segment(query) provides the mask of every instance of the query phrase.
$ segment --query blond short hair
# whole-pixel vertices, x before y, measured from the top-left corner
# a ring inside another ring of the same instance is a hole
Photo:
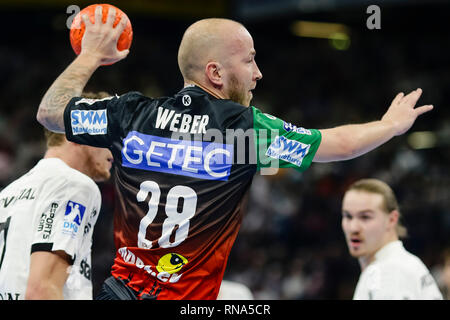
[[[389,185],[382,181],[377,179],[362,179],[357,181],[350,185],[347,191],[351,191],[351,190],[368,192],[369,193],[380,194],[383,198],[382,210],[389,213],[395,210],[399,212],[399,217],[398,222],[396,228],[397,234],[399,238],[403,238],[407,237],[407,229],[401,222],[402,217],[400,211],[397,199],[392,189]]]
[[[60,146],[66,141],[65,134],[52,132],[44,127],[44,133],[46,141],[47,148],[53,147]],[[92,99],[100,99],[105,98],[111,96],[110,94],[104,91],[101,91],[96,93],[92,92],[84,92],[81,97]]]

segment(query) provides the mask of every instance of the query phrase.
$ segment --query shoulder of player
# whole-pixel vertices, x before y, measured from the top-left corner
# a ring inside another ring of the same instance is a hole
[[[90,177],[83,173],[79,171],[68,166],[63,161],[54,163],[51,169],[52,173],[51,178],[49,182],[56,185],[61,187],[78,188],[81,190],[88,190],[90,194],[92,192],[97,195],[101,193],[97,185]]]
[[[146,96],[138,91],[131,91],[118,96],[116,93],[115,97],[117,98],[116,103],[121,106],[127,106],[132,108],[136,108],[136,106],[142,104],[142,103],[146,104],[156,99]]]
[[[404,266],[405,273],[407,273],[411,275],[414,274],[419,277],[421,277],[429,273],[429,269],[428,268],[422,260],[421,258],[415,255],[410,252],[405,250],[404,257],[402,258],[402,262]]]
[[[219,99],[212,102],[213,110],[211,110],[211,113],[214,114],[217,119],[221,119],[225,123],[232,119],[236,119],[243,118],[247,119],[252,122],[253,118],[253,107],[246,107],[238,103],[234,102],[230,100],[223,99]]]
[[[393,256],[382,260],[377,261],[368,267],[372,269],[371,273],[372,272],[379,272],[381,277],[392,276],[403,278],[419,277],[428,272],[428,270],[421,260],[421,259],[414,255],[406,251],[402,254],[397,256]]]
[[[100,191],[98,186],[94,181],[94,180],[85,174],[77,170],[70,168],[69,168],[72,174],[67,179],[70,185],[80,188],[83,190],[90,190],[90,192],[95,192],[96,196],[100,194]]]
[[[153,99],[151,98],[146,96],[141,93],[142,92],[136,91],[130,91],[121,95],[117,95],[115,96],[119,99],[128,100],[143,99],[147,100],[148,99]]]
[[[191,103],[192,109],[194,111],[209,117],[209,124],[213,124],[215,123],[225,128],[236,126],[241,128],[249,125],[244,124],[251,121],[253,112],[251,107],[247,107],[228,99],[218,99],[197,88],[193,88],[192,90],[186,90],[180,92],[174,96],[174,104],[177,99],[181,99],[181,101],[186,107],[190,107],[184,103]],[[186,95],[192,96],[192,101],[189,100],[185,102]],[[160,102],[164,100],[166,98],[161,98]],[[197,103],[195,107],[193,103]],[[248,121],[244,120],[248,119]]]
[[[180,92],[172,96],[148,97],[137,91],[131,91],[117,97],[124,103],[128,103],[132,101],[146,102],[151,103],[155,102],[159,106],[166,103],[168,100],[172,100],[173,104],[177,99],[181,99],[187,94],[191,94],[193,98],[204,96],[206,93],[199,95],[198,91],[194,93],[188,91],[184,92]],[[252,112],[251,107],[246,107],[240,104],[228,99],[209,99],[209,101],[213,107],[215,111],[223,112],[226,114],[233,114],[246,112]]]
[[[17,190],[23,186],[23,181],[25,176],[22,176],[17,179],[13,181],[6,186],[1,190],[0,191],[0,199],[3,199],[1,198],[6,197],[12,194],[15,194]]]
[[[227,99],[215,99],[217,100],[213,100],[213,103],[219,106],[219,105],[223,107],[232,108],[238,110],[244,111],[250,107],[243,106],[243,105],[231,100]]]
[[[41,159],[36,165],[27,172],[10,183],[0,191],[0,198],[4,195],[15,194],[17,191],[33,185],[36,185],[36,183],[45,184],[48,180],[47,178],[43,179],[42,174],[47,175],[51,179],[53,178],[53,174],[48,174],[44,172],[53,173],[58,172],[58,166],[52,168],[50,161],[45,161],[45,159]]]

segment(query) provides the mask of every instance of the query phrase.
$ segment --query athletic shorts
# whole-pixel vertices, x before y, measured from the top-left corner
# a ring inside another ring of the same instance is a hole
[[[124,280],[120,279],[116,279],[115,277],[111,276],[105,280],[99,293],[95,298],[95,300],[138,300],[138,292],[130,288],[126,285]],[[140,299],[147,300],[152,300],[156,299],[156,296],[147,295],[143,295]]]

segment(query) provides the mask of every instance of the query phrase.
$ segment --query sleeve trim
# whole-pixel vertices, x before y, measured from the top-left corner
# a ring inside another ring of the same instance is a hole
[[[31,254],[35,252],[53,252],[53,243],[33,243],[31,247]],[[73,265],[74,261],[75,261],[76,255],[72,256],[68,254],[69,260],[69,264],[72,265]]]
[[[52,251],[53,245],[53,243],[34,243],[36,244],[32,244],[31,249],[31,253],[33,253],[39,251],[45,251],[49,252]]]

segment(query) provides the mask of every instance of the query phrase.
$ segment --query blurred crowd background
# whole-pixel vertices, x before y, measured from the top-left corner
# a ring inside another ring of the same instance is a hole
[[[212,16],[233,18],[245,24],[253,36],[257,53],[256,60],[264,76],[254,92],[253,106],[299,126],[320,129],[350,123],[365,122],[380,119],[397,93],[422,88],[424,92],[418,104],[434,104],[435,110],[421,117],[408,133],[357,159],[327,164],[313,163],[308,171],[301,173],[289,168],[270,176],[255,176],[247,212],[227,265],[225,279],[241,282],[249,287],[257,299],[351,299],[360,271],[358,261],[349,256],[340,224],[342,193],[350,183],[360,178],[375,177],[389,183],[397,194],[410,236],[404,240],[405,248],[420,257],[432,272],[446,297],[450,299],[450,236],[450,148],[450,28],[447,22],[450,11],[450,1],[414,1],[314,0],[237,0],[107,1],[125,11],[133,23],[134,39],[129,57],[115,65],[99,68],[85,89],[120,94],[133,90],[152,96],[171,95],[184,86],[177,65],[177,49],[184,30],[195,20]],[[0,189],[30,169],[43,155],[45,148],[43,132],[35,117],[40,100],[53,81],[75,57],[70,45],[66,23],[72,12],[66,12],[67,6],[75,4],[82,8],[94,2],[82,1],[0,1],[4,28],[0,49]],[[103,197],[102,211],[95,228],[93,252],[93,276],[95,293],[108,275],[114,255],[112,216],[115,195],[112,182],[100,184]],[[377,4],[381,10],[381,29],[368,30],[366,22],[371,15],[365,11],[370,4]]]

